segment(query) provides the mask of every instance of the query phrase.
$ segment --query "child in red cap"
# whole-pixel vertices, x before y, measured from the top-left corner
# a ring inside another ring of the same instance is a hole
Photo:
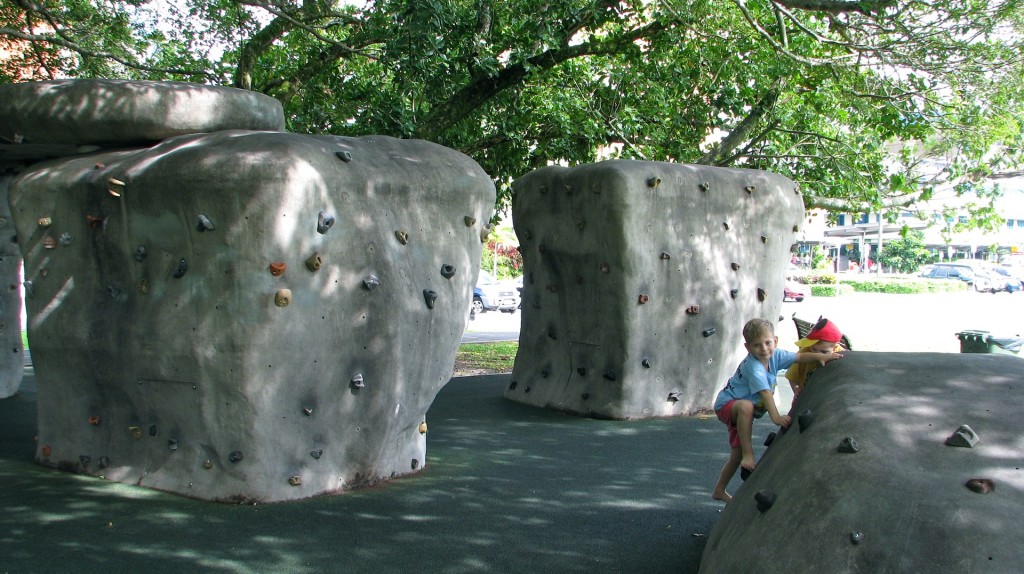
[[[842,334],[834,322],[822,317],[818,321],[807,335],[795,343],[800,349],[796,354],[809,353],[839,353],[845,350],[841,344]],[[786,377],[789,381],[794,394],[794,400],[804,388],[809,374],[819,366],[819,362],[799,362],[784,372]]]

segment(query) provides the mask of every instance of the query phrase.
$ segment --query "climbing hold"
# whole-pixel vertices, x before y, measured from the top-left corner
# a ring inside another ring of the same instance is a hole
[[[761,238],[762,243],[767,243],[768,238],[767,237],[767,236],[762,235]]]
[[[739,289],[730,289],[730,295],[732,299],[736,299],[737,295],[738,297]]]
[[[448,264],[443,264],[440,269],[440,273],[444,278],[448,279],[452,278],[455,274],[456,270],[455,266]]]
[[[584,220],[578,220],[575,224],[577,230],[581,232],[585,229],[585,225],[586,225]]]
[[[141,279],[138,286],[138,290],[140,294],[147,294],[149,289],[147,280],[143,278],[144,279]]]
[[[170,438],[172,439],[168,439],[167,444],[169,452],[170,451],[176,451],[178,448],[178,442],[176,439]]]
[[[401,245],[406,245],[409,240],[409,236],[408,231],[400,230],[395,231],[395,236]]]
[[[647,186],[656,189],[662,182],[661,178],[655,177],[651,177],[647,179]]]
[[[108,191],[112,196],[117,197],[121,197],[124,191],[125,185],[123,181],[113,178],[109,178],[107,181],[108,185]]]
[[[541,374],[542,378],[546,379],[550,374],[550,372],[546,367],[545,369],[541,371]]]
[[[321,234],[324,234],[331,229],[335,222],[335,217],[329,214],[324,211],[320,211],[318,215],[317,232]]]
[[[367,275],[363,280],[363,285],[367,290],[371,291],[380,284],[379,279],[374,275]]]
[[[476,218],[469,216],[464,216],[464,222],[467,227],[469,227],[473,226],[476,222]]]
[[[347,151],[338,151],[334,154],[345,163],[352,161],[352,156],[351,152]]]
[[[548,337],[554,340],[557,340],[557,335],[555,330],[553,326],[549,328],[547,334]]]
[[[148,253],[146,247],[142,245],[138,245],[132,257],[138,262],[142,262],[146,257]]]
[[[52,453],[52,448],[48,445],[43,445],[41,449],[41,453],[44,458],[49,458]]]
[[[276,277],[283,275],[287,267],[286,262],[272,262],[269,266],[270,274]]]
[[[313,272],[317,271],[321,268],[322,264],[322,258],[319,253],[315,253],[305,260],[305,264],[308,269]]]
[[[566,184],[562,186],[567,195],[571,195],[573,192],[573,186],[571,185]]]
[[[59,243],[63,246],[67,246],[71,244],[72,240],[72,235],[68,232],[64,232],[59,238]]]
[[[678,402],[679,398],[680,397],[682,393],[679,391],[672,391],[668,394],[667,398],[667,402],[671,402],[673,403]]]
[[[210,459],[206,459],[203,463],[203,467],[208,470],[213,468],[213,463]]]
[[[86,218],[87,222],[91,229],[96,229],[104,225],[107,218],[105,217],[94,216],[87,213]]]
[[[308,407],[304,407],[303,409],[303,413],[307,416],[311,416],[313,412],[313,409]]]
[[[281,307],[286,307],[290,304],[292,296],[290,289],[281,288],[276,292],[274,301],[276,306]]]
[[[703,192],[705,192],[709,190],[710,186],[710,182],[704,181],[706,182],[701,182],[698,186],[699,189]]]
[[[757,291],[757,295],[758,301],[762,302],[766,299],[767,295],[766,291],[762,288],[758,288]]]
[[[318,449],[310,451],[310,454],[314,459],[319,460],[321,457],[323,453],[323,449]]]
[[[588,400],[590,395],[588,394],[590,393],[582,393],[581,395],[581,399],[584,401]]]
[[[580,367],[576,368],[577,372],[580,376],[586,376],[587,370],[585,367]]]
[[[553,283],[550,283],[546,285],[546,289],[549,291],[553,293],[557,293],[558,289],[557,285]]]
[[[87,466],[91,460],[91,457],[87,455],[80,455],[79,459],[82,466]]]
[[[982,494],[986,494],[994,490],[995,486],[993,481],[991,479],[983,478],[973,478],[968,480],[965,484],[967,488],[976,493]]]
[[[850,539],[852,544],[856,545],[861,543],[864,538],[864,533],[857,531],[852,531],[850,534]]]
[[[107,288],[108,293],[111,297],[116,299],[121,293],[121,289],[114,285],[108,285]]]
[[[428,430],[428,428],[427,423],[424,421],[419,424],[418,429],[419,433],[422,434],[426,434]]]
[[[546,251],[546,247],[545,244],[542,243],[538,245],[538,252],[543,253]]]
[[[37,220],[38,225],[42,227],[48,227],[52,225],[52,218],[48,217],[42,217]]]
[[[298,486],[302,484],[302,480],[301,477],[296,475],[297,476],[293,476],[289,477],[288,481],[290,485],[294,486]]]
[[[837,448],[838,452],[845,453],[855,453],[859,451],[859,446],[857,442],[853,437],[847,436],[841,440]]]
[[[616,380],[616,376],[614,372],[610,369],[606,369],[603,374],[603,378],[607,380],[612,381]]]
[[[771,445],[777,436],[777,432],[770,432],[766,437],[764,441],[763,445],[767,447]]]
[[[644,294],[640,294],[638,298],[638,303],[641,304],[645,304],[647,303],[649,299],[648,295]]]
[[[181,258],[176,269],[172,275],[175,278],[181,278],[187,273],[188,269],[188,264],[185,258]]]
[[[752,194],[756,189],[757,188],[753,185],[746,185],[744,189],[748,194]]]
[[[686,310],[687,315],[688,314],[693,315],[699,314],[700,309],[698,305],[690,305]]]
[[[662,252],[660,256],[660,259],[663,260],[667,260],[671,259],[671,255],[670,254],[666,252]]]
[[[419,460],[417,459],[412,459],[411,462],[411,469],[414,470],[418,469],[419,465]]]
[[[609,264],[605,263],[601,263],[600,266],[600,270],[602,273],[606,273],[606,274],[610,272],[610,268]]]
[[[518,384],[517,381],[512,381],[509,386],[509,390],[515,390]]]
[[[799,232],[799,226],[795,224],[792,226],[792,230],[794,233]]]
[[[44,249],[53,249],[57,247],[57,241],[51,236],[47,236],[43,238],[42,243]]]
[[[158,432],[158,429],[156,425],[150,425],[150,426],[148,430],[150,436],[157,436]]]
[[[574,282],[577,284],[581,284],[585,281],[582,275],[576,275],[574,278]]]
[[[197,218],[196,228],[199,232],[212,231],[215,229],[215,225],[206,215],[200,214]]]
[[[733,262],[731,265],[732,270],[737,271],[740,269],[740,265],[738,263]]]
[[[142,431],[140,427],[136,426],[130,426],[128,430],[129,430],[132,435],[134,439],[142,439]]]
[[[951,435],[946,439],[945,444],[949,446],[964,447],[971,448],[980,440],[979,436],[966,424],[961,426]]]
[[[772,507],[776,500],[776,495],[773,491],[766,489],[757,492],[754,497],[757,504],[757,509],[763,513]]]
[[[705,329],[702,333],[704,337],[709,337],[713,335],[717,332],[715,328],[707,328],[709,329]]]
[[[103,456],[102,455],[99,459],[98,466],[100,469],[104,469],[108,467],[109,465],[109,457]]]
[[[644,368],[650,368],[651,365],[649,359],[645,358],[643,359],[642,359],[641,363]]]
[[[229,462],[236,463],[244,459],[243,453],[240,451],[232,451],[229,455]]]
[[[728,222],[723,222],[723,226],[725,230],[729,230],[730,228],[730,226]]]
[[[100,425],[101,420],[100,416],[93,415],[95,416],[90,416],[88,419],[88,424],[96,426]]]
[[[426,288],[423,292],[424,299],[426,303],[428,309],[433,309],[438,296],[437,292]]]
[[[812,424],[814,419],[814,415],[810,409],[807,409],[799,414],[798,418],[798,422],[799,428],[801,433],[808,429]]]
[[[353,388],[365,388],[365,384],[362,373],[358,373],[353,376],[350,382]]]

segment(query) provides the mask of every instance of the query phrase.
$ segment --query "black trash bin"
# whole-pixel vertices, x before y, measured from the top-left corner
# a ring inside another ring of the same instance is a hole
[[[985,353],[1017,355],[1024,344],[1024,338],[1018,337],[999,338],[993,337],[988,331],[968,330],[956,333],[960,341],[960,353]]]

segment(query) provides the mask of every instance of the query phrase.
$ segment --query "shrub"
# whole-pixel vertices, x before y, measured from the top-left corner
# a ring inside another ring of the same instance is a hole
[[[827,285],[813,284],[815,285],[811,285],[811,292],[812,296],[832,297],[853,293],[854,289],[849,285],[845,284]]]
[[[798,281],[804,284],[812,285],[829,284],[833,285],[837,283],[836,276],[831,273],[812,273],[798,278]]]

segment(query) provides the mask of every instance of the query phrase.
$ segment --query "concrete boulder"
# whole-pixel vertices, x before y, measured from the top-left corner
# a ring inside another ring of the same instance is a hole
[[[524,300],[519,352],[505,397],[515,401],[593,417],[627,419],[690,414],[711,406],[715,395],[743,356],[741,326],[752,317],[777,318],[781,309],[785,271],[795,234],[803,216],[802,198],[794,182],[778,175],[760,171],[652,162],[615,160],[571,168],[548,167],[529,173],[514,183],[513,218],[524,261]]]
[[[1021,358],[988,354],[889,353],[848,352],[845,358],[815,371],[794,406],[794,426],[770,443],[753,473],[734,494],[711,533],[702,557],[700,572],[827,572],[839,574],[866,572],[1020,572],[1024,549],[1019,543],[1019,510],[1024,504],[1024,472],[1021,467],[1021,438],[1024,428],[1018,415],[1024,368]],[[963,426],[974,440],[960,441]]]
[[[493,211],[494,187],[489,177],[468,156],[429,142],[381,137],[350,138],[242,130],[175,136],[152,147],[92,153],[29,165],[10,182],[10,200],[25,261],[29,331],[39,390],[39,441],[35,457],[42,464],[208,500],[280,501],[336,492],[421,470],[426,460],[426,410],[453,372],[454,358],[466,322],[481,249],[481,234]]]

